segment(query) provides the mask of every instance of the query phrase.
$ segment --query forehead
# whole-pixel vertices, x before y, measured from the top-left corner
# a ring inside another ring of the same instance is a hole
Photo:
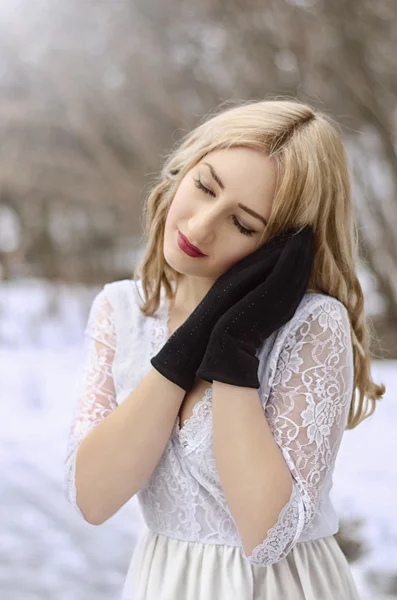
[[[274,158],[270,158],[264,153],[250,148],[238,146],[226,149],[218,149],[211,152],[206,155],[199,161],[198,165],[211,177],[209,168],[205,163],[211,164],[224,185],[225,192],[231,192],[241,196],[242,194],[260,198],[267,197],[265,198],[273,197],[276,181],[276,164]]]

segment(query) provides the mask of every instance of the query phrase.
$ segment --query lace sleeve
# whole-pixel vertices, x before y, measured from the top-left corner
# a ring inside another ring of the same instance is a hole
[[[321,305],[316,305],[307,318],[291,331],[278,358],[275,376],[265,408],[265,414],[276,442],[280,448],[292,475],[293,483],[292,492],[289,500],[280,513],[276,525],[269,530],[266,538],[247,558],[251,563],[266,566],[277,562],[284,558],[296,543],[301,534],[313,520],[319,505],[320,497],[327,475],[333,468],[346,424],[353,391],[353,355],[350,333],[350,324],[347,311],[339,301],[327,301]]]
[[[67,498],[81,516],[86,519],[78,506],[76,500],[75,473],[77,451],[84,437],[117,406],[115,390],[112,375],[112,366],[116,345],[116,336],[113,310],[103,289],[95,298],[91,307],[87,325],[84,334],[84,359],[78,389],[77,398],[68,437],[64,469],[64,491]]]

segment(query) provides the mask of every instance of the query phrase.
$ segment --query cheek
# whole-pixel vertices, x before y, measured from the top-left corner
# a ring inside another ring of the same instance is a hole
[[[248,256],[249,252],[236,249],[232,250],[225,248],[224,252],[223,252],[222,256],[218,256],[218,260],[216,261],[217,265],[218,275],[219,275],[228,270],[235,264],[239,262]]]
[[[186,200],[187,195],[184,191],[183,181],[177,191],[173,199],[168,212],[166,222],[166,229],[173,228],[177,225],[177,223],[184,215],[188,206],[188,202]]]

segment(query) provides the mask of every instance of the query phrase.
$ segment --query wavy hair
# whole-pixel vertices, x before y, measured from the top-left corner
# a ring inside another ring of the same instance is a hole
[[[142,260],[135,269],[134,278],[141,278],[145,299],[139,309],[147,316],[153,314],[159,306],[162,284],[168,299],[173,299],[173,283],[178,283],[180,275],[165,260],[163,250],[165,224],[168,211],[181,180],[205,155],[217,149],[227,149],[236,145],[251,148],[275,158],[277,166],[277,183],[269,220],[258,246],[289,227],[312,226],[315,234],[315,257],[308,289],[336,297],[346,308],[350,318],[354,360],[354,386],[346,429],[353,429],[373,413],[386,388],[373,382],[371,376],[370,339],[376,335],[365,315],[363,291],[356,273],[359,246],[358,230],[353,213],[348,163],[340,127],[330,116],[296,100],[275,99],[240,103],[206,116],[191,132],[187,133],[165,157],[163,167],[146,199],[143,212],[145,235],[147,242]],[[356,389],[360,395],[356,404]]]

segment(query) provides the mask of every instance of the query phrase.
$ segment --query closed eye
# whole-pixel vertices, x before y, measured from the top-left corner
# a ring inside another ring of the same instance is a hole
[[[256,232],[253,230],[248,229],[242,226],[241,224],[234,215],[232,215],[232,219],[235,225],[243,235],[251,236]],[[205,193],[210,195],[216,198],[216,194],[211,190],[204,186],[201,181],[199,177],[198,179],[193,178],[195,183],[196,187],[200,189]]]

